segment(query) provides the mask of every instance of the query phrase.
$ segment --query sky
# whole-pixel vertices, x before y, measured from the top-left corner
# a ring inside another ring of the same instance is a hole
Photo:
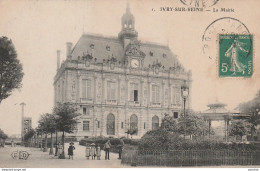
[[[191,90],[192,108],[197,111],[203,111],[207,109],[207,104],[213,103],[217,100],[223,103],[227,104],[227,108],[231,110],[235,108],[238,104],[252,99],[260,88],[260,62],[258,48],[259,50],[259,36],[260,32],[258,27],[260,19],[259,14],[259,3],[253,0],[244,1],[225,0],[221,0],[213,7],[209,8],[211,12],[164,12],[160,11],[160,7],[185,7],[180,1],[162,0],[153,1],[141,0],[130,1],[130,8],[132,13],[135,17],[135,27],[138,32],[138,38],[143,42],[154,42],[165,45],[168,44],[173,53],[177,55],[182,65],[187,69],[192,71],[192,77],[193,81]],[[125,12],[127,1],[81,0],[76,1],[70,0],[45,0],[41,1],[37,0],[0,0],[0,36],[6,36],[12,40],[15,46],[25,74],[22,83],[22,89],[13,91],[12,95],[0,103],[0,128],[9,135],[14,134],[19,134],[21,125],[21,108],[20,103],[25,101],[25,116],[32,117],[34,128],[41,114],[52,112],[54,100],[53,78],[56,72],[56,67],[57,49],[61,50],[61,58],[65,61],[66,47],[66,42],[71,42],[75,45],[78,40],[83,33],[101,34],[105,36],[117,36],[121,29],[121,17]],[[216,73],[216,60],[217,54],[211,59],[203,53],[202,46],[203,46],[202,37],[205,30],[213,21],[222,17],[231,17],[236,18],[243,22],[254,36],[254,73],[252,77],[247,79],[235,78],[219,79]],[[214,13],[212,8],[220,8],[223,7],[236,9],[234,13]]]

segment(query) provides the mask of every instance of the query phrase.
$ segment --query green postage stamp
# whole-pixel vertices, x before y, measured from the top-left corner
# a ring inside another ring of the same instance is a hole
[[[218,67],[219,77],[251,77],[253,73],[253,35],[235,34],[228,34],[224,35],[220,34],[219,37],[219,56]]]

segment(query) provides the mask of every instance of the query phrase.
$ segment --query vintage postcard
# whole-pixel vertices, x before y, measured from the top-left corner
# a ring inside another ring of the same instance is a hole
[[[131,168],[143,167],[174,168],[214,167],[259,168],[260,164],[260,60],[259,46],[260,32],[259,28],[260,1],[254,0],[114,0],[107,1],[102,0],[0,0],[0,167],[3,171],[8,168]]]

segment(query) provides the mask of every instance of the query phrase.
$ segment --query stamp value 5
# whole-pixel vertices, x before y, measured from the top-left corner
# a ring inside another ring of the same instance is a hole
[[[248,35],[242,34],[220,34],[219,37],[219,54],[218,65],[219,77],[251,77],[253,73],[253,35],[249,34]]]

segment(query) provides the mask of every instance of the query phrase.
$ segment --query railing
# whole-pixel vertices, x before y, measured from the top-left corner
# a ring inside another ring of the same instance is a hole
[[[151,105],[153,107],[161,107],[161,103],[156,102],[152,102]]]
[[[117,100],[106,100],[106,104],[115,104],[113,105],[117,104]]]
[[[79,99],[81,100],[81,103],[93,103],[93,100],[91,99],[83,98]]]
[[[129,105],[138,106],[140,106],[140,102],[138,101],[129,101]]]
[[[184,150],[162,151],[148,151],[128,150],[124,150],[122,156],[122,164],[127,164],[141,166],[205,166],[238,165],[260,165],[260,151],[246,151],[224,150],[192,150],[188,151]]]

